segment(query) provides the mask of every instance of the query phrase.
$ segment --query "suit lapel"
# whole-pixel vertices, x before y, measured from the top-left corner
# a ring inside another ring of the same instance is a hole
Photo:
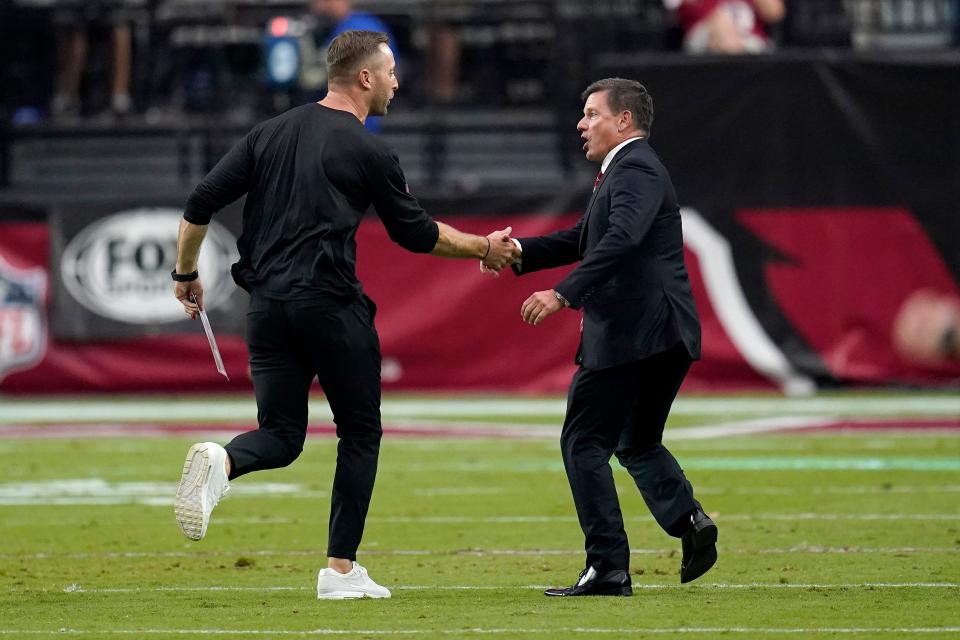
[[[603,174],[597,188],[593,191],[586,210],[578,244],[578,250],[581,257],[584,255],[585,243],[589,218],[598,196],[607,178],[612,172],[617,163],[628,154],[631,149],[643,139],[640,139],[629,144],[622,148],[614,157]]]

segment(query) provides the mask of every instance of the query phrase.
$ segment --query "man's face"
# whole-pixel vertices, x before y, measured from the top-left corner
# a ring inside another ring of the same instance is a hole
[[[621,115],[612,112],[607,101],[608,91],[598,91],[589,95],[586,99],[583,111],[583,116],[578,123],[577,128],[584,142],[583,149],[588,160],[595,162],[602,162],[608,152],[621,142],[618,126],[622,126]]]
[[[394,55],[386,43],[379,44],[380,52],[374,59],[369,67],[371,86],[371,97],[369,114],[375,116],[386,115],[389,104],[399,86],[396,71]]]

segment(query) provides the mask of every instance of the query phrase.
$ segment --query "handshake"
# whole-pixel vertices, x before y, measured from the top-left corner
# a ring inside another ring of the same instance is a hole
[[[501,270],[505,267],[519,262],[521,258],[521,249],[518,243],[511,238],[512,227],[508,227],[502,230],[495,231],[487,235],[488,247],[486,253],[482,258],[480,264],[480,272],[497,278]]]

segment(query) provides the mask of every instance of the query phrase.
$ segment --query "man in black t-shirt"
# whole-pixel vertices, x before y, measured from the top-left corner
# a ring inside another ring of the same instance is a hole
[[[329,94],[318,103],[306,104],[260,124],[230,150],[189,196],[180,227],[173,293],[193,318],[203,306],[203,289],[196,270],[200,247],[212,214],[246,193],[242,233],[238,241],[240,259],[231,269],[237,284],[251,293],[245,333],[258,408],[259,429],[242,434],[223,447],[211,442],[194,444],[188,452],[174,506],[179,526],[188,539],[202,539],[213,508],[229,488],[228,480],[257,470],[287,466],[300,455],[306,434],[308,389],[317,376],[330,404],[339,437],[337,463],[331,498],[327,566],[318,575],[318,598],[390,597],[390,591],[374,582],[355,560],[374,484],[382,431],[380,421],[380,347],[374,324],[375,305],[364,293],[355,272],[356,251],[355,234],[365,211],[373,205],[393,241],[411,251],[447,257],[480,259],[485,268],[499,271],[520,256],[507,228],[484,237],[463,233],[430,217],[409,192],[395,152],[363,127],[368,115],[385,115],[398,85],[393,57],[385,33],[349,30],[332,41],[328,54]]]

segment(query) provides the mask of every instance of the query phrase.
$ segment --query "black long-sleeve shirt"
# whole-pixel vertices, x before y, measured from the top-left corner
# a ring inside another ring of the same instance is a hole
[[[278,299],[303,299],[326,295],[357,298],[363,290],[355,272],[356,258],[355,232],[366,210],[372,203],[393,241],[413,252],[428,253],[435,247],[439,233],[437,225],[410,194],[396,154],[379,138],[369,133],[354,115],[310,102],[256,126],[222,158],[189,196],[183,217],[192,224],[208,224],[213,214],[246,193],[241,236],[238,240],[239,262],[232,267],[233,277],[241,287]]]

